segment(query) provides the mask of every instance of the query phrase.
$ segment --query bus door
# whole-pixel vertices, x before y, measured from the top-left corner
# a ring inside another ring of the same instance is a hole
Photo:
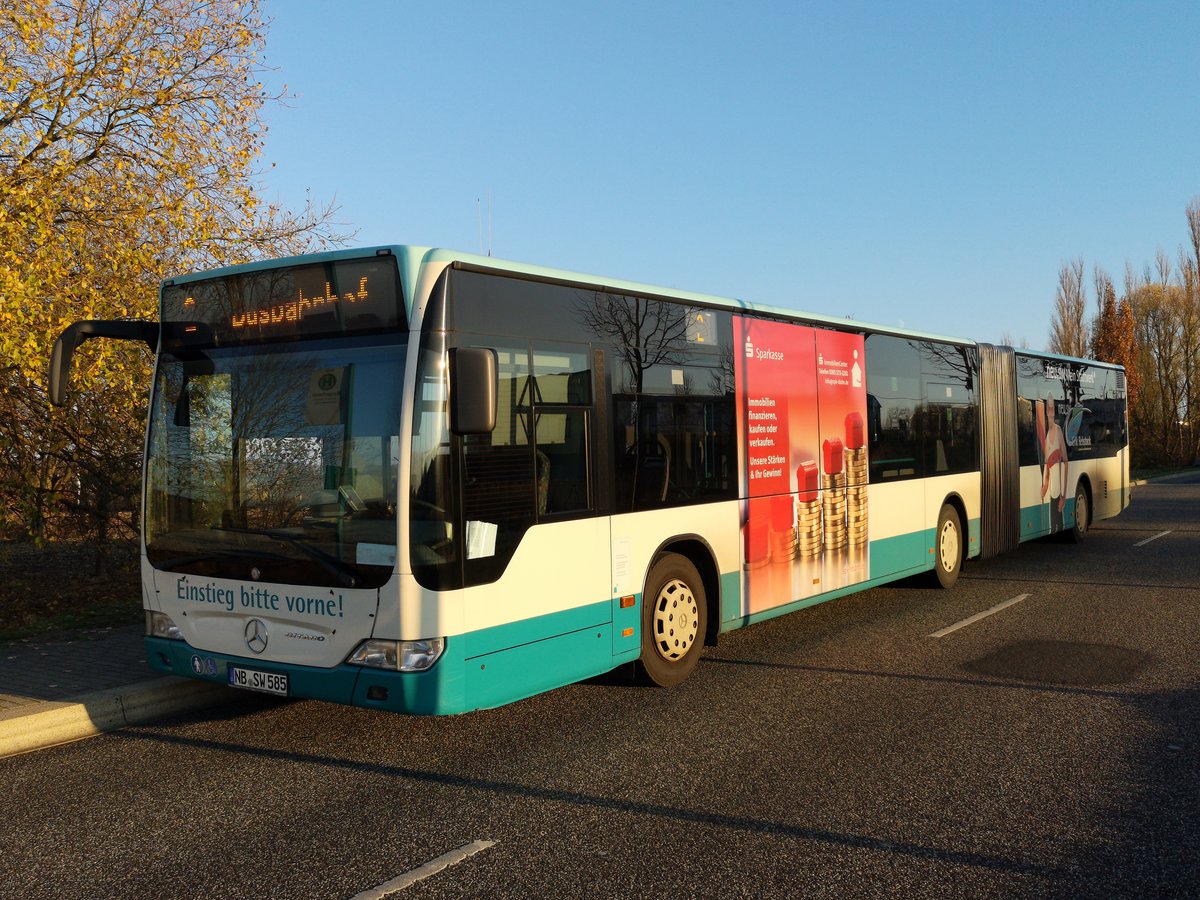
[[[609,560],[607,521],[597,515],[594,462],[592,358],[587,345],[538,340],[502,342],[488,336],[470,340],[497,352],[499,372],[497,421],[493,432],[463,439],[463,517],[468,546],[464,568],[466,587],[497,583],[506,594],[506,612],[501,613],[491,595],[480,594],[468,604],[468,622],[475,628],[495,624],[498,618],[524,622],[513,638],[523,644],[558,637],[576,628],[588,628],[612,621],[607,608]]]

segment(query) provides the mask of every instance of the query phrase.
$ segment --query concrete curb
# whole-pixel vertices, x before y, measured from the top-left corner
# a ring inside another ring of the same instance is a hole
[[[11,756],[79,740],[134,724],[139,724],[169,715],[196,710],[228,702],[233,695],[231,689],[221,684],[167,676],[82,696],[74,700],[31,704],[28,709],[17,708],[0,715],[0,758]]]
[[[1135,486],[1142,486],[1155,483],[1169,483],[1173,481],[1195,476],[1200,470],[1196,468],[1191,468],[1147,478],[1140,478],[1130,483]]]
[[[1130,487],[1136,487],[1145,486],[1153,484],[1169,484],[1188,476],[1185,475],[1167,475],[1165,476],[1159,476],[1148,479],[1140,479],[1134,480],[1129,483]],[[1186,473],[1190,475],[1194,473]]]

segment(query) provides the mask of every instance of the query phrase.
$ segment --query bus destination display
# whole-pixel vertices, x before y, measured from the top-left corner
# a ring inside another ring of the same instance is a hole
[[[401,322],[401,294],[395,257],[387,256],[270,269],[163,287],[162,321],[185,324],[189,344],[210,343],[215,346],[360,333],[398,328]]]

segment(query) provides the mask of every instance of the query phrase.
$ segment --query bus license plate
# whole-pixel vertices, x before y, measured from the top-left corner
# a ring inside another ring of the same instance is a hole
[[[230,666],[229,671],[229,684],[234,687],[284,696],[288,696],[288,678],[286,674],[271,673],[239,668]]]

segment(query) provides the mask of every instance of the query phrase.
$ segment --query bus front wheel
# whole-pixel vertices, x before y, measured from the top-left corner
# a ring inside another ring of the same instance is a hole
[[[642,598],[642,646],[638,669],[641,681],[662,687],[673,687],[685,680],[695,668],[702,652],[707,624],[707,603],[702,579],[693,563],[681,554],[667,553],[658,559],[650,569]]]
[[[934,574],[936,586],[947,589],[953,586],[957,580],[962,564],[964,544],[961,521],[956,509],[948,503],[941,508],[936,531],[934,552],[935,558]]]

